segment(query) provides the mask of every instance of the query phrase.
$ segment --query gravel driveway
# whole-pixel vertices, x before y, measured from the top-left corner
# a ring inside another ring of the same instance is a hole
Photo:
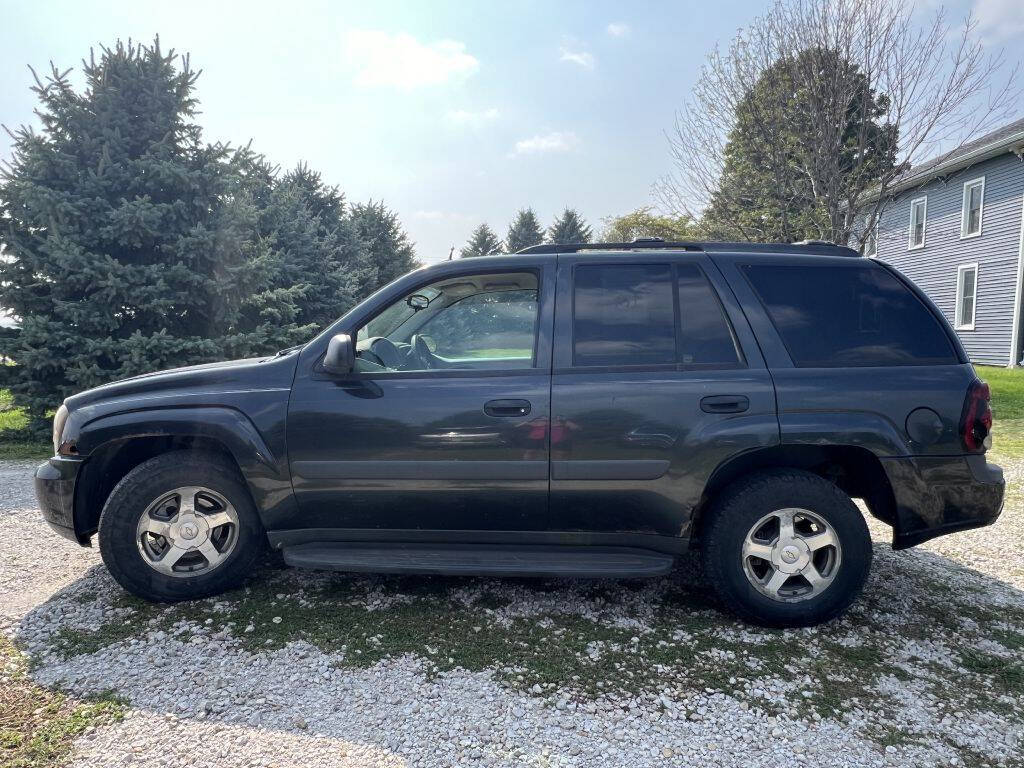
[[[0,630],[31,655],[34,682],[84,697],[112,690],[130,703],[124,719],[79,734],[70,758],[75,766],[445,766],[449,765],[560,766],[741,765],[745,766],[1024,765],[1024,497],[1020,492],[1024,463],[1008,465],[1013,491],[997,526],[939,540],[909,552],[892,553],[884,526],[871,524],[876,543],[874,569],[864,595],[847,617],[822,628],[776,631],[748,628],[716,612],[690,558],[670,577],[643,583],[343,576],[288,571],[269,561],[244,589],[218,599],[171,607],[150,605],[126,596],[106,574],[95,551],[82,549],[52,534],[33,509],[30,463],[0,462]]]

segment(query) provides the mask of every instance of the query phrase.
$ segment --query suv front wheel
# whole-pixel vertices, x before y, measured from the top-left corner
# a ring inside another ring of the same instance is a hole
[[[129,472],[113,489],[101,514],[98,531],[101,556],[113,577],[127,590],[148,600],[173,601],[206,597],[239,585],[250,572],[266,541],[256,509],[236,468],[219,455],[194,451],[175,451],[146,461]]]
[[[745,477],[722,494],[710,510],[702,537],[702,557],[705,574],[725,606],[746,620],[772,626],[805,626],[827,621],[845,611],[861,591],[869,572],[873,549],[865,520],[850,498],[832,483],[812,473],[799,470],[772,470]]]

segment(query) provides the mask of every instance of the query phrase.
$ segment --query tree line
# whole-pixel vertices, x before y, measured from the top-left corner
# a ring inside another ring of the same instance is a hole
[[[171,367],[262,354],[304,341],[372,291],[417,266],[413,247],[394,212],[381,202],[349,203],[342,192],[304,164],[283,173],[251,148],[204,142],[197,118],[196,73],[186,57],[162,51],[158,38],[150,45],[116,44],[83,62],[84,89],[75,90],[66,71],[55,69],[34,84],[41,130],[23,127],[13,132],[13,157],[0,176],[0,303],[18,322],[18,329],[0,338],[5,384],[37,424],[66,395],[119,378]]]
[[[468,241],[458,254],[462,258],[508,253],[513,254],[530,246],[543,243],[561,244],[590,243],[593,238],[593,230],[575,209],[566,208],[546,230],[542,228],[533,209],[528,207],[519,211],[509,226],[503,241],[488,224],[482,223],[474,229]],[[701,229],[689,215],[676,216],[661,214],[648,205],[623,215],[606,217],[602,220],[604,225],[598,236],[600,242],[616,243],[629,242],[641,237],[656,237],[668,241],[692,240],[701,236]]]

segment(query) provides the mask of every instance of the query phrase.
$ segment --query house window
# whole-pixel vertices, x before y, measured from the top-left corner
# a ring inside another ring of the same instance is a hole
[[[976,263],[958,266],[957,279],[955,319],[955,329],[972,331],[975,327],[975,321],[977,290],[978,267]]]
[[[927,198],[923,197],[913,200],[911,203],[910,227],[908,249],[924,248],[925,243],[925,236],[926,216]]]
[[[863,254],[867,257],[875,257],[877,254],[877,234],[878,224],[876,219],[875,225],[869,228],[865,236]],[[864,222],[866,229],[870,222],[870,218]]]
[[[984,190],[984,177],[966,182],[963,188],[962,219],[961,238],[981,236],[982,225]]]

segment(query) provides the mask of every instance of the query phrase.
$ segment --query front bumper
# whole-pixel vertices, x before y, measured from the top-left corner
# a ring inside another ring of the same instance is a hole
[[[39,466],[36,471],[34,480],[36,497],[45,520],[57,533],[82,545],[89,545],[91,539],[75,530],[74,509],[75,492],[83,460],[75,457],[55,456]]]
[[[993,524],[1002,511],[1005,487],[1002,469],[997,465],[988,463],[982,453],[952,457],[887,458],[882,460],[895,496],[896,518],[893,522],[893,549],[908,548],[942,535]]]

